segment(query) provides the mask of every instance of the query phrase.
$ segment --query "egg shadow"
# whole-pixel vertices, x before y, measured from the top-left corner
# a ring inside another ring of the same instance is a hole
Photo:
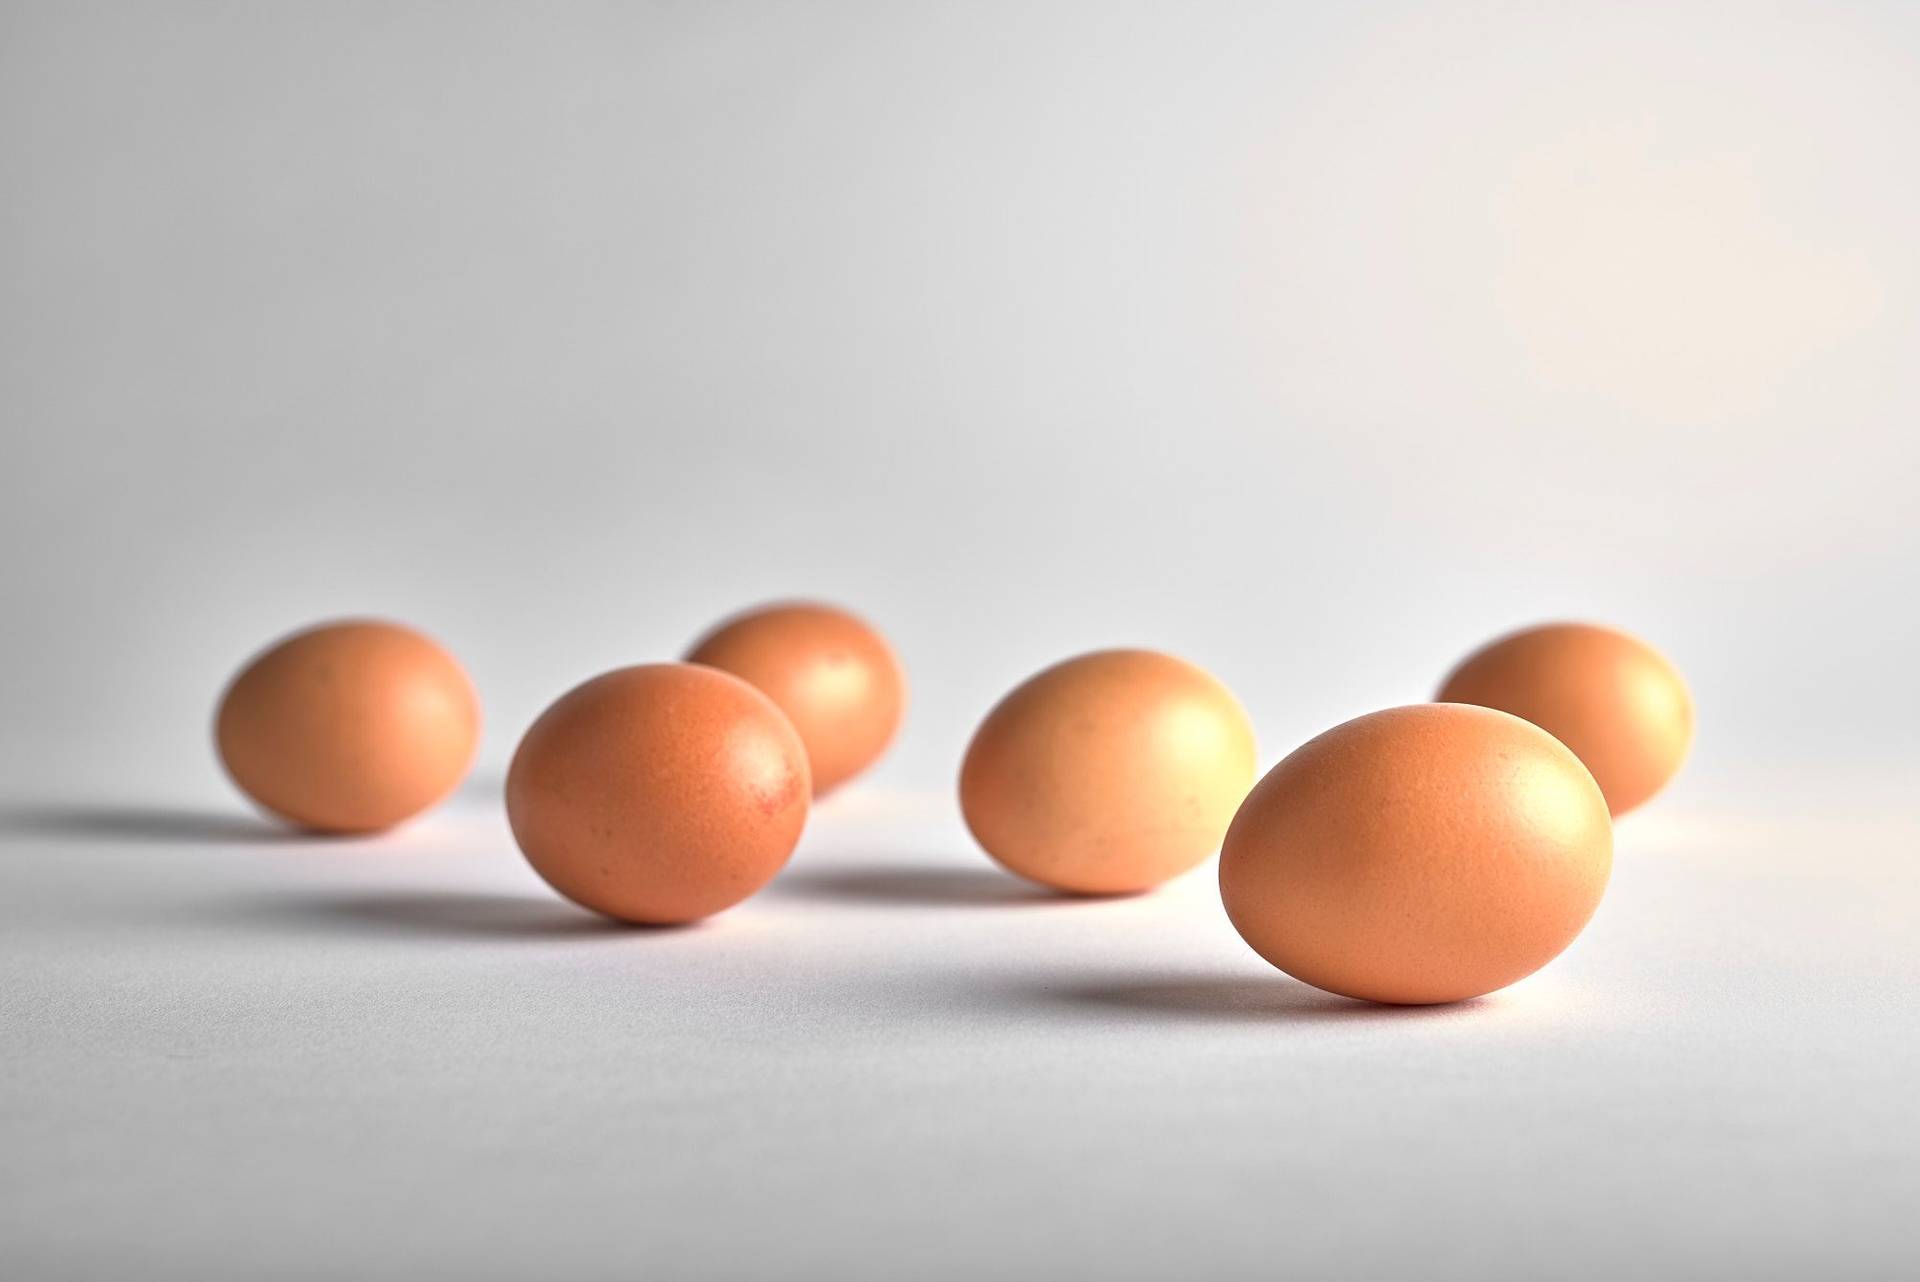
[[[244,901],[226,916],[279,929],[317,930],[330,934],[390,937],[400,935],[441,938],[542,940],[631,937],[680,931],[696,926],[648,926],[618,921],[552,898],[500,893],[414,890],[351,894],[281,895]]]
[[[1485,997],[1438,1005],[1394,1005],[1369,1002],[1328,993],[1277,974],[1269,976],[1112,977],[1098,980],[1063,983],[1054,977],[1040,978],[1015,986],[1023,1000],[1081,1013],[1127,1014],[1189,1023],[1222,1024],[1267,1024],[1301,1020],[1362,1023],[1391,1023],[1464,1017],[1491,1003]]]
[[[1066,898],[987,868],[960,868],[892,864],[847,868],[794,870],[775,881],[773,889],[784,896],[894,906],[943,907],[962,906],[999,907],[1066,903]]]
[[[189,845],[228,844],[253,845],[338,840],[328,835],[301,831],[246,814],[182,808],[112,804],[64,804],[11,808],[0,812],[0,834],[68,841],[142,842]]]

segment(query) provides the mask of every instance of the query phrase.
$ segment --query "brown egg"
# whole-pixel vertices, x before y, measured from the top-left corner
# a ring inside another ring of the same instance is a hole
[[[990,855],[1013,872],[1057,889],[1086,895],[1140,892],[1193,867],[1214,851],[1256,771],[1255,741],[1247,716],[1230,691],[1202,669],[1168,655],[1142,650],[1113,650],[1082,655],[1046,669],[1016,688],[991,711],[969,745],[960,777],[960,803],[971,832]]]
[[[1267,961],[1306,983],[1346,996],[1387,1003],[1439,1003],[1474,997],[1514,983],[1554,958],[1579,934],[1599,903],[1611,870],[1612,832],[1605,800],[1587,771],[1565,746],[1535,726],[1504,713],[1455,703],[1382,710],[1339,725],[1296,749],[1255,786],[1234,818],[1222,850],[1219,885],[1229,917],[1243,938]]]
[[[824,794],[870,767],[890,744],[902,717],[906,688],[901,668],[887,641],[866,622],[843,610],[820,604],[793,603],[763,607],[732,617],[699,641],[687,656],[687,661],[716,667],[744,679],[768,695],[793,723],[809,755],[815,796]]]
[[[1559,623],[1526,629],[1496,640],[1467,658],[1444,682],[1437,700],[1496,708],[1535,723],[1572,749],[1592,773],[1616,816],[1629,811],[1655,795],[1679,769],[1690,747],[1695,719],[1691,698],[1679,673],[1661,654],[1632,636],[1594,625]]]
[[[406,627],[379,621],[343,621],[316,626],[282,640],[251,661],[226,689],[216,717],[216,740],[220,756],[233,781],[260,806],[296,824],[319,831],[364,832],[388,828],[438,803],[460,783],[471,763],[478,742],[480,715],[477,694],[457,661],[434,641]]]
[[[505,794],[513,836],[537,873],[561,894],[594,911],[636,923],[673,924],[702,918],[744,900],[773,878],[791,855],[808,816],[810,788],[806,754],[790,722],[768,698],[742,680],[711,668],[681,663],[626,667],[595,677],[559,698],[529,728],[513,757]]]

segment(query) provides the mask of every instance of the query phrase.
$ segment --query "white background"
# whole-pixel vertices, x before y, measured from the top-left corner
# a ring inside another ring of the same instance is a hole
[[[15,1251],[44,1273],[119,1273],[141,1250],[188,1275],[265,1270],[295,1248],[313,1273],[536,1267],[545,1256],[766,1274],[907,1270],[917,1241],[957,1271],[1011,1276],[1085,1256],[1111,1273],[1178,1271],[1155,1221],[1220,1271],[1424,1269],[1525,1275],[1632,1263],[1635,1226],[1673,1272],[1788,1275],[1912,1259],[1913,1166],[1913,880],[1920,386],[1920,11],[1908,6],[6,4],[0,11],[0,802],[5,802],[5,1116],[30,1142],[0,1144]],[[1676,658],[1701,708],[1696,758],[1649,815],[1622,825],[1616,889],[1575,955],[1500,1001],[1420,1020],[1289,1021],[1293,996],[1227,933],[1204,873],[1142,901],[1004,918],[950,801],[964,740],[992,700],[1041,664],[1098,645],[1152,644],[1209,666],[1248,704],[1269,760],[1348,715],[1425,697],[1460,654],[1510,625],[1567,615],[1628,626]],[[900,646],[914,698],[897,750],[808,836],[787,888],[707,931],[646,940],[532,941],[552,913],[507,843],[492,794],[519,731],[560,690],[607,666],[674,655],[716,618],[756,599],[822,595],[868,613]],[[282,631],[339,613],[385,613],[437,634],[473,671],[489,720],[475,785],[451,811],[363,857],[354,848],[261,852],[207,745],[213,700],[244,657]],[[1063,985],[1168,986],[1172,996],[1060,1010],[1028,991],[1046,975]],[[1532,1209],[1532,1228],[1469,1231],[1476,1195]],[[319,904],[232,921],[208,906],[243,892]],[[652,959],[635,1024],[605,1018]]]
[[[2,50],[0,404],[9,437],[0,500],[8,744],[31,764],[57,754],[104,789],[136,789],[159,747],[213,779],[204,730],[218,687],[253,648],[317,616],[385,612],[436,632],[469,663],[486,696],[493,763],[557,691],[604,666],[675,654],[719,615],[765,596],[824,594],[866,611],[897,639],[914,676],[915,715],[879,782],[944,790],[981,710],[1023,674],[1072,651],[1128,641],[1175,649],[1216,670],[1253,710],[1271,756],[1356,711],[1424,697],[1458,655],[1507,626],[1561,614],[1618,622],[1670,650],[1698,688],[1703,775],[1732,759],[1851,765],[1914,755],[1920,471],[1920,167],[1920,14],[1909,8],[1379,7],[1339,16],[1275,5],[480,6],[476,5],[9,5]]]

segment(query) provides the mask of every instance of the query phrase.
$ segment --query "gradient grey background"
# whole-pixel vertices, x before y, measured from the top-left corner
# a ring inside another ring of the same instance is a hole
[[[1714,1052],[1743,1064],[1818,1032],[1835,1057],[1771,1087],[1755,1117],[1835,1087],[1836,1064],[1912,1065],[1912,808],[1920,637],[1920,361],[1920,9],[1910,5],[676,4],[3,4],[0,20],[0,799],[41,811],[23,830],[73,837],[46,805],[233,809],[206,742],[213,698],[246,655],[289,628],[336,613],[385,613],[434,632],[470,666],[489,722],[470,815],[503,870],[511,860],[488,795],[525,723],[563,688],[604,667],[673,655],[719,616],[767,596],[822,595],[865,611],[899,644],[914,686],[902,740],[837,821],[899,857],[916,840],[972,861],[948,799],[961,748],[986,706],[1021,676],[1070,652],[1118,643],[1165,647],[1215,670],[1250,707],[1268,760],[1346,716],[1427,696],[1450,663],[1495,632],[1546,616],[1608,620],[1652,638],[1689,674],[1702,712],[1696,757],[1643,840],[1677,841],[1723,874],[1772,869],[1732,891],[1697,867],[1643,893],[1692,938],[1688,956],[1757,965],[1722,896],[1770,895],[1772,1026]],[[101,1176],[73,1147],[112,1131],[128,1081],[62,1083],[80,1058],[121,1054],[129,991],[71,968],[114,933],[74,908],[89,865],[72,848],[17,842],[13,923],[43,931],[18,980],[11,1117],[59,1113],[7,1174],[15,1193],[60,1153],[72,1188]],[[979,1214],[950,1265],[1000,1277],[1068,1268],[1074,1242],[1105,1241],[1108,1275],[1177,1268],[1113,1225],[1028,1220],[995,1252],[996,1216]],[[919,1258],[812,1219],[811,1255],[734,1228],[722,1268],[692,1239],[660,1256],[667,1274],[903,1271]],[[1914,1111],[1892,1098],[1857,1149],[1821,1151],[1819,1194],[1783,1185],[1771,1206],[1859,1207],[1915,1188],[1889,1151],[1916,1138]],[[1913,1237],[1862,1211],[1846,1258],[1812,1237],[1747,1241],[1744,1277],[1852,1257],[1863,1277],[1912,1256]],[[131,918],[204,874],[155,867],[129,823],[93,830]],[[91,1214],[58,1198],[20,1206],[36,1263],[122,1264],[107,1212],[77,1258],[48,1229]],[[1691,1210],[1698,1251],[1665,1257],[1687,1276],[1712,1276],[1731,1223]],[[360,1260],[435,1272],[458,1218],[405,1251]],[[1360,1276],[1383,1264],[1331,1232],[1305,1260]],[[896,1078],[866,1059],[869,1076],[820,1065],[855,1110]],[[1400,1264],[1488,1277],[1495,1258],[1423,1253],[1415,1233]],[[549,1243],[533,1230],[464,1269],[533,1267]],[[1752,1028],[1739,1007],[1682,1007],[1662,1027]],[[1794,906],[1826,894],[1828,944],[1796,949]],[[310,1271],[326,1275],[328,1182],[313,1174]],[[1119,1074],[1138,1093],[1206,1078],[1157,1060]],[[208,1277],[208,1239],[188,1234],[152,1258]],[[703,1170],[716,1192],[758,1187],[723,1146]],[[1726,1179],[1778,1147],[1735,1124]],[[1242,1238],[1217,1272],[1286,1265]],[[795,1007],[736,1012],[753,1045]],[[177,1140],[162,1109],[132,1128],[143,1146]],[[1185,1185],[1244,1130],[1224,1117]],[[571,1222],[562,1237],[614,1264],[621,1253]],[[1606,1233],[1603,1196],[1592,1218],[1546,1219],[1569,1234]],[[963,1002],[948,1034],[992,1040]],[[190,973],[216,989],[235,963],[224,954]],[[1810,997],[1796,968],[1842,959]],[[1013,1166],[1069,1179],[1014,1144]],[[665,1084],[647,1108],[697,1109]],[[1501,1168],[1532,1190],[1552,1165]],[[167,964],[135,949],[127,974]],[[1099,1149],[1104,1180],[1130,1159]]]
[[[242,657],[279,631],[334,612],[393,613],[443,636],[486,690],[494,762],[548,697],[586,671],[676,651],[717,616],[766,595],[823,594],[864,608],[896,637],[916,676],[914,718],[881,781],[943,789],[981,708],[1020,675],[1069,651],[1124,641],[1169,647],[1219,671],[1252,709],[1273,753],[1362,708],[1423,697],[1458,654],[1505,626],[1559,614],[1612,620],[1653,637],[1691,674],[1706,712],[1698,764],[1868,762],[1915,755],[1920,364],[1920,170],[1920,15],[1910,7],[1703,8],[1197,5],[8,5],[0,80],[0,296],[6,739],[28,768],[54,757],[117,789],[178,754],[204,776],[207,703]]]

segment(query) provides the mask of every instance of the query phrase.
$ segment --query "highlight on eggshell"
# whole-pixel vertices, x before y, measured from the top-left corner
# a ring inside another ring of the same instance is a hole
[[[1437,701],[1480,705],[1511,713],[1544,729],[1570,748],[1592,772],[1616,817],[1640,806],[1663,788],[1678,771],[1688,753],[1694,732],[1695,710],[1686,683],[1672,663],[1646,642],[1615,629],[1585,623],[1555,623],[1523,629],[1498,639],[1470,655],[1443,681]]]
[[[1559,955],[1585,927],[1600,902],[1612,868],[1612,825],[1604,797],[1590,773],[1565,745],[1533,724],[1503,712],[1464,704],[1428,704],[1377,711],[1334,727],[1298,748],[1263,777],[1242,803],[1225,838],[1219,868],[1221,895],[1231,922],[1248,944],[1268,962],[1305,983],[1346,996],[1383,1003],[1416,1004],[1452,1002],[1489,993],[1523,979]]]
[[[747,681],[768,696],[788,716],[808,753],[815,796],[826,794],[870,768],[891,744],[901,722],[906,699],[904,672],[890,644],[870,623],[837,606],[793,601],[762,606],[728,618],[694,644],[685,661],[715,667]]]
[[[261,808],[298,826],[318,832],[361,833],[387,829],[435,805],[457,788],[473,761],[480,730],[480,702],[462,666],[437,642],[401,624],[372,620],[347,620],[319,624],[281,639],[249,661],[224,692],[216,714],[215,737],[219,757],[234,783]]]
[[[959,784],[961,808],[970,830],[989,855],[1012,872],[1055,889],[1082,894],[1116,894],[1143,891],[1192,868],[1214,851],[1256,774],[1255,737],[1246,713],[1232,693],[1208,672],[1173,656],[1145,650],[1110,650],[1083,655],[1051,666],[1019,685],[989,712],[966,751]]]
[[[641,924],[679,924],[710,916],[751,896],[775,876],[790,858],[809,814],[811,786],[806,752],[794,727],[768,696],[732,674],[698,664],[664,663],[622,668],[594,677],[561,696],[532,723],[514,753],[505,789],[511,833],[534,870],[560,895],[610,917]]]

